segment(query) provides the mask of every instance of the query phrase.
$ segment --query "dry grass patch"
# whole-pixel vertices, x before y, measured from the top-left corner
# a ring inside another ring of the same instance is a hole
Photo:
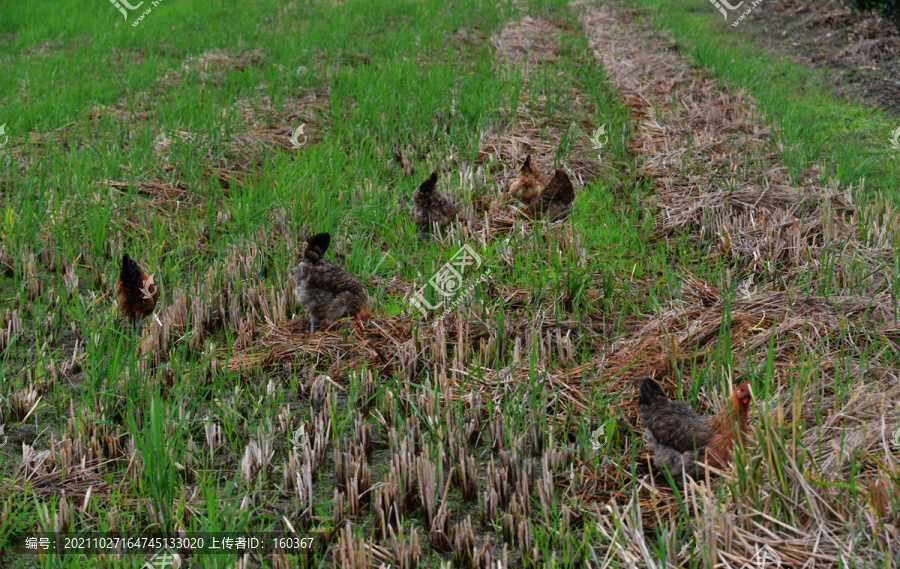
[[[775,380],[768,402],[757,395],[755,441],[730,475],[714,482],[713,489],[727,483],[730,492],[718,497],[703,484],[687,491],[690,524],[697,529],[703,563],[739,565],[753,559],[756,548],[769,544],[790,565],[799,566],[811,559],[830,567],[849,555],[875,563],[886,551],[897,552],[888,533],[872,530],[894,519],[882,506],[897,496],[895,459],[886,443],[886,425],[898,424],[896,405],[872,405],[874,394],[895,392],[897,351],[881,342],[882,331],[897,328],[892,280],[877,268],[893,265],[897,221],[889,207],[854,205],[852,189],[816,186],[813,172],[801,173],[802,187],[792,187],[774,138],[745,93],[732,93],[679,57],[670,40],[635,24],[633,13],[584,7],[581,21],[590,32],[592,48],[640,122],[628,149],[643,157],[639,171],[657,191],[647,204],[656,210],[656,238],[666,238],[675,249],[686,234],[697,264],[720,257],[731,266],[721,283],[709,283],[686,271],[680,298],[664,304],[657,315],[646,315],[643,326],[594,363],[624,396],[635,395],[638,380],[654,375],[676,386],[679,378],[703,376],[717,354],[730,353],[736,369],[759,369],[768,362]],[[613,505],[613,517],[619,520],[627,537],[615,540],[612,552],[621,560],[649,562],[644,529],[665,524],[655,509],[673,505],[668,489],[652,490],[650,503],[636,500],[648,491],[643,485],[625,507]],[[682,543],[668,542],[669,563],[688,563]],[[623,406],[628,423],[639,426],[633,403]],[[724,286],[734,289],[734,299],[719,289]],[[848,402],[848,384],[858,386]],[[718,387],[726,394],[728,377]],[[862,472],[868,483],[857,484]]]
[[[498,33],[491,38],[492,43],[503,62],[508,65],[527,64],[525,68],[544,62],[556,60],[559,54],[558,45],[560,31],[557,25],[552,22],[540,18],[536,19],[527,16],[519,20],[510,22]]]
[[[257,49],[251,50],[240,50],[236,54],[234,50],[215,49],[204,52],[197,56],[192,56],[186,59],[179,70],[167,72],[159,80],[159,89],[166,90],[175,87],[182,82],[184,74],[198,74],[199,82],[220,85],[226,73],[233,70],[243,71],[247,66],[260,67],[265,66],[265,56],[263,52]]]

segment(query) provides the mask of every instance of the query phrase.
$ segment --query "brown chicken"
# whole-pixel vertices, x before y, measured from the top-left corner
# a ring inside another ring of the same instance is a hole
[[[294,290],[295,295],[310,315],[310,334],[314,333],[316,323],[323,320],[327,327],[347,315],[360,320],[371,318],[374,308],[374,301],[357,278],[336,265],[324,259],[324,254],[328,247],[331,239],[329,233],[320,233],[309,239],[300,264],[293,269],[292,276],[296,286]]]
[[[436,190],[436,184],[438,177],[436,172],[432,172],[431,176],[417,187],[413,195],[413,203],[410,212],[423,237],[429,235],[433,222],[454,221],[459,218],[456,206],[445,196]]]
[[[160,294],[160,288],[141,268],[128,254],[124,254],[121,262],[120,273],[115,285],[118,305],[119,310],[125,315],[126,319],[134,325],[136,336],[140,335],[143,318],[151,315],[154,310]]]
[[[657,382],[649,377],[640,385],[639,408],[648,443],[654,454],[654,465],[661,470],[666,466],[676,482],[682,483],[682,471],[694,478],[698,477],[700,470],[699,459],[718,469],[724,468],[731,458],[737,432],[745,441],[748,428],[748,417],[751,398],[749,381],[745,381],[731,396],[729,404],[715,415],[700,415],[684,402],[668,400]]]
[[[534,219],[544,218],[553,221],[567,217],[571,211],[575,195],[575,190],[568,176],[563,170],[557,169],[553,177],[543,189],[538,197],[534,198],[526,209],[528,216]]]
[[[540,172],[538,168],[532,161],[529,154],[524,163],[520,169],[516,181],[509,187],[509,193],[521,201],[526,204],[531,204],[541,193],[544,188],[549,182],[550,178]]]

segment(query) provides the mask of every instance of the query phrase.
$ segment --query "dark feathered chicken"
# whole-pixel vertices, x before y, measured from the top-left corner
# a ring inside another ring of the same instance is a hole
[[[531,204],[541,193],[544,188],[550,181],[549,177],[539,171],[537,165],[533,163],[529,154],[520,169],[516,181],[509,187],[509,193],[521,201],[526,204]]]
[[[324,254],[330,243],[330,234],[320,233],[309,239],[300,264],[293,270],[292,274],[295,285],[295,295],[310,314],[310,335],[314,332],[316,323],[323,320],[327,327],[345,316],[355,317],[359,320],[371,318],[374,307],[374,301],[357,278],[336,265],[324,259]]]
[[[731,459],[736,435],[739,431],[744,439],[748,430],[748,417],[751,398],[749,381],[745,381],[731,396],[729,404],[715,415],[699,415],[684,402],[667,400],[658,382],[648,378],[640,385],[639,408],[648,443],[654,454],[654,464],[660,469],[667,467],[675,480],[681,482],[682,470],[694,478],[698,478],[699,466],[696,460],[701,460],[721,470]]]
[[[569,215],[575,195],[575,191],[568,176],[563,170],[557,169],[553,177],[543,189],[538,197],[533,199],[526,210],[529,216],[535,219],[545,218],[551,221],[564,218]]]
[[[119,276],[116,282],[115,288],[119,310],[125,315],[126,319],[134,325],[136,335],[140,335],[143,318],[152,314],[160,294],[159,286],[154,282],[128,254],[124,254],[121,263]]]
[[[413,204],[410,210],[413,219],[423,236],[429,234],[433,222],[455,221],[459,218],[457,209],[453,203],[445,196],[436,190],[436,184],[438,177],[436,172],[432,172],[431,176],[419,185],[413,195]]]

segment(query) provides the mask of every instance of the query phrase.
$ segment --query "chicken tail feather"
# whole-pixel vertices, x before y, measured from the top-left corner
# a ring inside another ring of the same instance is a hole
[[[140,267],[127,253],[123,255],[120,271],[120,280],[124,283],[132,284],[141,282],[141,274],[142,272]]]
[[[329,245],[331,238],[329,233],[319,233],[308,239],[304,257],[308,257],[310,252],[318,254],[312,260],[314,261],[323,256]]]
[[[642,383],[640,387],[640,393],[638,403],[641,406],[651,406],[655,403],[661,400],[666,401],[667,399],[658,382],[651,378],[646,378]]]
[[[520,170],[533,173],[537,173],[537,172],[533,164],[531,159],[531,155],[529,154],[523,164]]]
[[[419,187],[419,191],[425,194],[431,193],[436,189],[436,185],[438,178],[437,172],[432,172],[429,178],[423,182]]]

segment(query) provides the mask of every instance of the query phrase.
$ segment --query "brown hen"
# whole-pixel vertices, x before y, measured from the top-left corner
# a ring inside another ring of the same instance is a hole
[[[141,268],[128,254],[124,254],[121,263],[120,272],[115,285],[118,307],[128,321],[134,325],[136,336],[140,335],[143,318],[149,316],[154,310],[160,294],[160,287]]]
[[[557,169],[553,176],[537,197],[533,199],[526,209],[528,216],[534,219],[544,218],[553,221],[567,217],[571,211],[575,195],[575,190],[568,176],[563,170]]]
[[[530,204],[539,196],[544,188],[550,181],[549,177],[541,173],[536,164],[533,163],[529,154],[519,171],[516,181],[512,183],[509,189],[509,193],[525,204]]]

